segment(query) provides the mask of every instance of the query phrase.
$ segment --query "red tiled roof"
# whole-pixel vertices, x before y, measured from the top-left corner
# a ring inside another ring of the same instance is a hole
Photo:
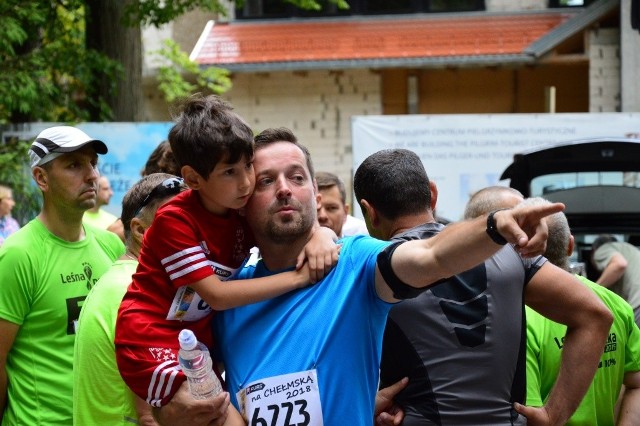
[[[381,19],[309,21],[269,22],[235,22],[228,24],[214,24],[202,37],[191,56],[200,65],[217,65],[222,66],[263,63],[340,61],[467,56],[504,55],[522,54],[526,47],[574,15],[565,11],[556,13],[530,13],[514,15],[460,16],[427,16]]]

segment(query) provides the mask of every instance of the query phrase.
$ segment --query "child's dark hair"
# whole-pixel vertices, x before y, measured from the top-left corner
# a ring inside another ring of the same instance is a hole
[[[168,140],[164,140],[154,149],[148,158],[143,169],[142,169],[141,174],[143,177],[153,173],[168,173],[173,175],[180,176],[180,169],[177,164],[170,147]]]
[[[246,122],[234,112],[232,106],[215,95],[204,96],[197,94],[189,98],[182,104],[168,137],[171,149],[179,168],[187,165],[191,167],[206,180],[220,160],[229,163],[234,163],[240,160],[243,156],[252,159],[254,150],[253,132]]]

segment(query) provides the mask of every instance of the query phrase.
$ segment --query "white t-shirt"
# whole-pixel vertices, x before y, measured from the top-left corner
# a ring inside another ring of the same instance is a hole
[[[342,236],[363,235],[369,235],[366,225],[365,221],[361,219],[355,217],[351,215],[348,215],[342,229]]]

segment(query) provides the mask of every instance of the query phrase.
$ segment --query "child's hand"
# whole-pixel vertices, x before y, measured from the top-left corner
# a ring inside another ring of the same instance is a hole
[[[308,263],[304,262],[301,267],[297,268],[293,273],[295,274],[296,288],[303,288],[308,286],[313,283],[310,277],[310,269]]]
[[[334,267],[338,260],[340,248],[341,246],[336,244],[337,237],[331,229],[324,227],[318,227],[313,233],[309,241],[297,258],[296,269],[299,270],[305,263],[309,269],[309,279],[312,284],[320,280]]]

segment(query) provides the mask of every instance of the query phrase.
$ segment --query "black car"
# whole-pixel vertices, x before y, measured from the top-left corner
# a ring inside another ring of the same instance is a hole
[[[577,264],[583,263],[588,277],[593,279],[595,274],[588,261],[590,254],[590,245],[599,234],[614,234],[621,240],[640,246],[640,139],[612,138],[599,138],[568,142],[515,154],[513,161],[502,174],[500,179],[510,179],[509,186],[518,190],[526,197],[539,196],[549,200],[563,202],[566,206],[565,213],[576,241],[576,248],[573,259]]]

